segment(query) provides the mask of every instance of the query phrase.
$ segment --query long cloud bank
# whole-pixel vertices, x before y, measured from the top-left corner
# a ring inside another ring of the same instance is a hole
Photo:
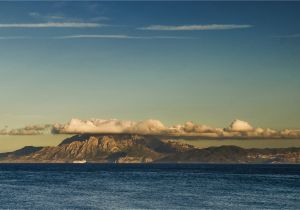
[[[5,128],[0,130],[0,135],[41,135],[49,133],[50,134],[53,128],[53,125],[47,124],[45,125],[32,125],[21,128],[11,129]]]
[[[48,22],[46,23],[0,23],[0,28],[93,28],[106,26],[103,24],[88,22]]]
[[[197,39],[196,37],[178,36],[132,36],[124,34],[79,34],[75,35],[69,35],[65,36],[55,37],[53,38],[60,39],[142,39],[146,40],[157,39]]]
[[[137,29],[144,30],[163,31],[198,31],[217,30],[224,30],[241,29],[250,28],[254,26],[247,24],[211,24],[209,25],[178,25],[174,26],[168,25],[152,25],[144,27],[139,28]]]
[[[108,120],[98,119],[86,120],[72,119],[68,124],[57,124],[53,126],[52,132],[58,134],[71,134],[94,133],[129,133],[149,135],[155,135],[185,137],[193,137],[217,139],[236,138],[243,138],[247,139],[256,138],[300,138],[300,130],[285,129],[280,131],[267,128],[266,129],[260,128],[255,128],[246,121],[238,120],[234,120],[227,128],[213,128],[206,125],[196,124],[189,121],[184,124],[167,127],[161,122],[159,120],[131,121],[118,120],[114,119]]]
[[[94,119],[88,120],[72,119],[71,121],[65,124],[43,125],[28,126],[24,128],[8,130],[10,129],[4,129],[0,130],[0,135],[39,135],[47,133],[58,134],[82,134],[86,133],[99,134],[109,133],[114,134],[131,134],[154,135],[158,135],[168,137],[182,137],[212,139],[265,139],[272,138],[277,139],[300,138],[300,130],[287,129],[281,130],[275,130],[268,128],[256,128],[246,121],[239,120],[235,120],[228,126],[224,128],[214,128],[206,125],[196,124],[190,121],[186,122],[186,123],[169,127],[165,126],[161,121],[152,119],[143,121],[135,121],[111,119],[107,120],[103,119]]]

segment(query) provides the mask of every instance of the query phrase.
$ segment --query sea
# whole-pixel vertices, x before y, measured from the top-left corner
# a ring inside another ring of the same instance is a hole
[[[300,209],[300,165],[274,164],[153,164],[91,164],[0,164],[0,209],[117,209],[211,209]]]

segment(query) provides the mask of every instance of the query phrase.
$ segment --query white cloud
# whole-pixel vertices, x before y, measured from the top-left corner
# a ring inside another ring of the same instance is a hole
[[[77,17],[73,17],[67,16],[61,12],[42,14],[38,12],[29,12],[28,15],[33,18],[37,20],[40,20],[46,22],[58,21],[71,22],[93,22],[106,21],[110,19],[110,18],[102,16],[97,16],[89,18],[84,18],[84,19]]]
[[[217,133],[217,130],[208,126],[204,125],[202,125],[196,124],[191,121],[189,121],[182,125],[178,125],[170,127],[166,132],[167,133],[177,135],[187,135],[200,134],[201,132],[201,136],[203,134],[213,133]]]
[[[41,134],[51,133],[52,125],[47,124],[45,125],[33,125],[27,126],[22,128],[12,129],[5,128],[0,130],[0,135],[43,135]]]
[[[237,119],[233,121],[228,128],[228,131],[239,132],[252,131],[253,129],[253,128],[248,122]]]
[[[194,37],[176,36],[132,36],[121,34],[80,34],[78,35],[71,35],[56,37],[58,39],[197,39]]]
[[[285,129],[284,130],[280,132],[281,136],[286,137],[284,136],[289,136],[295,138],[300,137],[300,130]]]
[[[150,134],[159,134],[165,131],[166,129],[166,128],[159,120],[155,120],[151,119],[150,120],[140,121],[141,122],[132,123],[132,126],[128,127],[130,128],[125,129],[125,132],[133,133]]]
[[[86,34],[84,35],[74,35],[58,36],[54,37],[48,36],[50,37],[44,36],[46,37],[30,36],[0,36],[0,40],[6,40],[25,39],[72,39],[121,39],[119,40],[126,39],[139,39],[143,40],[160,39],[197,39],[193,37],[175,36],[132,36],[120,34]]]
[[[179,25],[175,26],[165,25],[152,25],[144,27],[138,28],[141,30],[148,30],[167,31],[195,31],[200,30],[198,31],[213,30],[222,30],[241,29],[250,28],[254,26],[247,24],[239,25],[241,24],[210,24],[208,25]]]
[[[70,122],[64,125],[56,124],[53,129],[54,133],[64,133],[68,134],[68,133],[72,134],[79,133],[77,134],[84,133],[127,133],[148,134],[158,134],[165,129],[164,125],[160,121],[156,120],[150,120],[142,121],[138,122],[112,119],[108,120],[96,119],[88,120],[72,119]]]
[[[136,38],[131,36],[125,35],[103,35],[97,34],[99,35],[93,34],[95,35],[71,35],[58,37],[56,38],[63,39],[129,39]]]
[[[169,127],[164,126],[163,123],[157,120],[148,120],[136,122],[134,121],[127,121],[114,119],[108,120],[98,119],[86,120],[72,119],[68,124],[58,124],[54,125],[53,132],[59,134],[71,134],[94,133],[123,133],[146,134],[169,136],[201,138],[218,139],[231,139],[229,138],[248,139],[273,138],[300,138],[300,130],[290,130],[286,129],[282,131],[278,131],[267,128],[266,129],[260,128],[255,128],[245,121],[239,120],[234,120],[227,128],[213,128],[206,125],[198,124],[189,121],[181,125],[177,125]]]
[[[49,22],[45,23],[8,23],[10,24],[4,23],[6,24],[0,23],[0,28],[89,28],[102,27],[106,25],[104,24],[95,23],[83,22]]]

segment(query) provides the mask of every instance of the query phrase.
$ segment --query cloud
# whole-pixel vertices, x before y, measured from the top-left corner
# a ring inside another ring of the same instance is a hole
[[[67,134],[71,134],[94,133],[126,133],[147,134],[159,134],[166,129],[164,125],[158,120],[149,120],[136,122],[132,121],[128,121],[112,119],[108,120],[97,119],[87,120],[73,119],[68,123],[63,125],[59,124],[54,125],[53,129],[53,133],[62,134],[60,133]]]
[[[110,35],[105,35],[96,34],[92,35],[70,35],[58,37],[55,38],[62,39],[132,39],[136,38],[136,37],[125,35],[114,35],[116,34]]]
[[[12,129],[5,128],[0,130],[0,135],[43,135],[41,134],[51,133],[52,128],[53,126],[49,124],[45,124],[47,125],[33,125],[27,126],[22,128]]]
[[[142,40],[161,39],[197,39],[194,37],[174,36],[132,36],[121,34],[87,34],[83,35],[74,35],[58,36],[54,37],[48,36],[50,37],[44,36],[46,37],[30,36],[4,36],[6,37],[0,36],[0,40],[6,40],[25,39],[72,39],[117,39],[121,40],[128,39],[138,39]]]
[[[107,26],[104,24],[88,22],[48,22],[46,23],[8,23],[10,24],[4,23],[6,24],[0,23],[0,28],[93,28]]]
[[[197,39],[194,37],[176,36],[133,36],[121,34],[80,34],[78,35],[71,35],[56,37],[58,39]]]
[[[274,37],[276,38],[282,38],[286,39],[293,38],[300,38],[300,33],[296,33],[298,34],[283,35],[279,36],[281,35],[277,36]]]
[[[125,129],[125,132],[133,133],[150,134],[159,134],[163,133],[166,129],[166,128],[159,120],[155,120],[152,119],[148,120],[147,120],[134,123],[129,128]]]
[[[227,129],[228,131],[239,132],[252,131],[253,129],[253,128],[248,122],[237,119],[233,121]]]
[[[67,18],[62,14],[57,14],[57,13],[55,14],[43,15],[38,12],[31,12],[27,14],[29,15],[29,16],[36,19],[40,19],[46,21],[61,20],[67,20]]]
[[[40,17],[40,13],[36,12],[29,12],[28,15],[35,18],[38,17]]]
[[[41,20],[47,22],[57,21],[74,22],[83,22],[83,20],[90,22],[93,22],[106,21],[110,19],[107,17],[101,16],[97,16],[89,18],[86,18],[82,19],[82,18],[66,16],[65,14],[61,13],[54,13],[42,14],[38,12],[29,12],[28,15],[33,18],[37,20]]]
[[[197,31],[216,30],[222,30],[241,29],[250,28],[254,26],[247,24],[239,25],[241,24],[210,24],[208,25],[179,25],[175,26],[165,25],[152,25],[144,27],[138,28],[138,29],[142,30],[146,30],[165,31]]]
[[[5,37],[1,36],[0,35],[0,40],[8,40],[23,39],[27,39],[30,37],[22,36],[3,36]]]
[[[191,121],[189,121],[182,125],[176,125],[169,128],[167,128],[169,129],[165,132],[168,133],[176,135],[180,135],[197,134],[202,134],[213,133],[217,132],[216,129],[212,128],[206,125],[196,124],[195,124]]]
[[[228,126],[224,128],[214,128],[206,125],[193,123],[194,122],[189,121],[185,123],[168,127],[164,125],[161,121],[152,119],[141,121],[120,120],[114,119],[95,119],[87,120],[73,119],[69,122],[64,124],[44,125],[34,125],[16,129],[7,129],[7,128],[0,130],[0,135],[40,135],[49,133],[56,134],[82,134],[86,133],[95,134],[130,134],[153,135],[158,135],[163,137],[174,138],[208,139],[285,139],[300,139],[300,130],[289,129],[279,130],[275,130],[268,128],[256,128],[246,121],[239,120],[235,120]]]
[[[192,137],[196,139],[198,138],[219,139],[250,139],[273,138],[300,138],[300,130],[295,130],[287,129],[280,131],[267,128],[266,129],[260,128],[255,128],[246,121],[238,120],[234,120],[227,128],[213,128],[209,126],[201,124],[196,124],[190,121],[187,122],[181,125],[177,125],[168,127],[158,120],[132,121],[121,120],[113,119],[109,120],[97,119],[88,120],[72,119],[69,123],[63,124],[57,124],[53,126],[53,133],[58,134],[71,134],[94,133],[127,133],[140,134],[157,135],[173,137]]]
[[[101,21],[106,21],[111,19],[108,17],[102,16],[98,16],[96,17],[89,18],[89,20],[94,22]]]

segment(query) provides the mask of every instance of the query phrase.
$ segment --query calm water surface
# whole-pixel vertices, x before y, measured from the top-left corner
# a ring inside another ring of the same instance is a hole
[[[225,165],[203,164],[160,164],[148,165],[140,164],[134,165],[100,164],[0,164],[0,209],[300,209],[300,165]]]

